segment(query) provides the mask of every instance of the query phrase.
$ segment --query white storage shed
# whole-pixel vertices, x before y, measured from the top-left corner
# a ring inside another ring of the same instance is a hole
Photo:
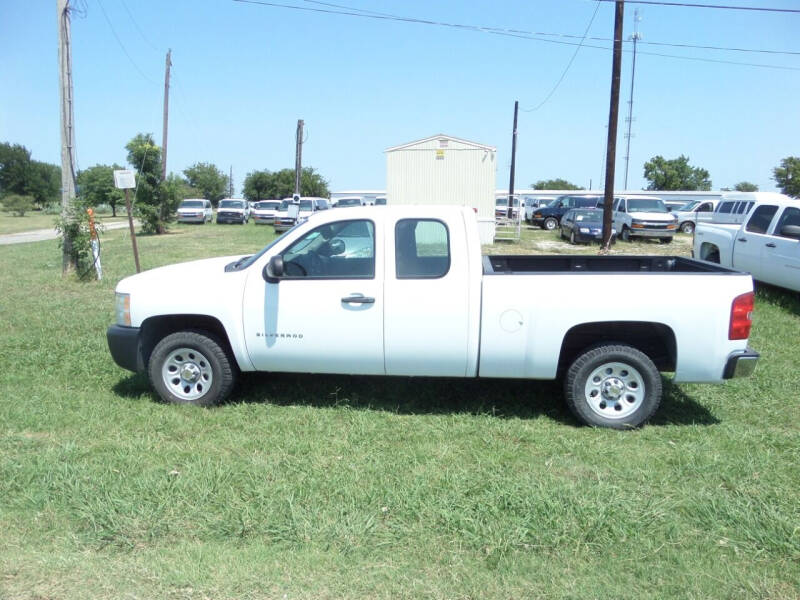
[[[387,158],[387,205],[427,204],[468,206],[476,209],[482,243],[491,243],[494,239],[495,221],[496,148],[442,134],[389,148],[385,151]]]

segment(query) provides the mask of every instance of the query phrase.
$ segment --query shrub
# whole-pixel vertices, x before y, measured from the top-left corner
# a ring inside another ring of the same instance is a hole
[[[4,211],[13,213],[17,216],[23,217],[26,212],[33,210],[34,206],[34,199],[30,196],[12,194],[3,198],[2,202]]]

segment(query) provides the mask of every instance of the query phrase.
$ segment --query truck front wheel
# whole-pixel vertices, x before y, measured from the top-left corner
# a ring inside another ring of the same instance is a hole
[[[559,225],[558,220],[552,217],[549,217],[544,220],[543,225],[544,230],[552,231]]]
[[[148,373],[152,385],[162,399],[170,403],[209,406],[220,403],[228,396],[234,385],[236,378],[236,368],[219,340],[209,332],[193,330],[178,331],[163,338],[155,347],[151,355],[148,366]]]
[[[581,422],[593,426],[620,429],[627,429],[640,426],[654,414],[660,404],[662,389],[660,374],[651,359],[645,354],[631,346],[620,344],[603,344],[592,348],[580,355],[570,366],[564,382],[566,403],[570,410]]]

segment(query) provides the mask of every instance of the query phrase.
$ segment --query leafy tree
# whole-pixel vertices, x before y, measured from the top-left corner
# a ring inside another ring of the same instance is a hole
[[[31,159],[30,151],[20,144],[1,143],[0,148],[0,195],[14,194],[31,196],[36,204],[43,207],[58,201],[59,193],[61,186],[61,168],[55,165],[38,161]]]
[[[229,191],[229,177],[219,170],[215,165],[208,163],[198,162],[183,171],[189,186],[199,191],[201,197],[210,200],[215,207],[219,200],[226,197]]]
[[[291,196],[294,192],[295,177],[293,169],[283,169],[277,172],[263,171],[254,171],[248,174],[245,180],[243,193],[245,198],[251,201],[268,198],[282,198]],[[300,186],[300,194],[305,196],[329,197],[330,193],[327,181],[311,167],[302,168]]]
[[[112,215],[116,217],[117,205],[121,206],[124,200],[124,191],[116,188],[114,184],[113,171],[123,168],[116,164],[111,166],[99,164],[79,172],[77,179],[80,189],[80,195],[87,207],[96,207],[104,203],[112,207]]]
[[[689,158],[683,155],[675,159],[665,159],[658,154],[644,164],[644,178],[650,181],[646,189],[651,190],[670,190],[707,191],[711,189],[711,181],[707,170],[689,165]]]
[[[244,181],[243,196],[250,201],[257,201],[277,197],[272,195],[274,187],[272,174],[267,170],[261,171],[253,171],[247,174]]]
[[[540,180],[530,186],[535,190],[577,190],[582,189],[581,187],[573,184],[564,179],[556,178],[557,179]]]
[[[759,190],[758,185],[745,181],[737,183],[734,187],[734,189],[739,192],[755,192]]]
[[[138,173],[134,210],[142,224],[143,232],[161,234],[166,232],[168,222],[173,215],[162,204],[160,175],[161,171],[161,149],[155,143],[151,134],[143,134],[139,133],[125,146],[128,152],[127,159]]]
[[[773,169],[773,177],[782,193],[794,197],[800,197],[800,157],[789,156],[781,160],[780,166]]]
[[[27,196],[15,194],[11,194],[4,197],[2,201],[4,211],[14,213],[16,216],[23,217],[26,212],[33,210],[34,204],[33,198],[31,196]]]

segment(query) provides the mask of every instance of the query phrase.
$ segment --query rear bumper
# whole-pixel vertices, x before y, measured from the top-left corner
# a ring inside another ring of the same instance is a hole
[[[140,329],[133,327],[127,327],[116,325],[111,325],[107,331],[107,341],[111,355],[117,365],[125,369],[136,372],[144,372],[144,361],[142,356],[140,340]]]
[[[750,376],[753,372],[760,357],[760,354],[748,348],[745,350],[735,352],[729,356],[723,374],[723,379],[737,378]]]

